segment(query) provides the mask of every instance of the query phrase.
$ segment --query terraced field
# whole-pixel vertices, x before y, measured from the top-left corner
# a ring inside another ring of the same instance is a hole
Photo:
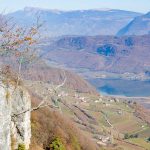
[[[58,93],[58,103],[59,109],[57,110],[69,117],[86,135],[92,139],[102,147],[114,150],[150,150],[150,145],[147,141],[150,135],[150,126],[144,121],[135,115],[135,111],[128,102],[117,98],[107,97],[102,96],[94,94],[84,93],[78,92],[70,89],[62,88]],[[38,95],[39,92],[42,97],[41,92],[46,94],[47,87],[51,85],[38,82],[31,82],[33,83],[28,82],[28,86],[33,91]],[[110,138],[105,142],[101,141],[100,137]],[[50,97],[51,104],[54,103]],[[129,136],[124,139],[125,135]],[[136,134],[136,138],[134,137]],[[45,97],[45,95],[42,96]]]

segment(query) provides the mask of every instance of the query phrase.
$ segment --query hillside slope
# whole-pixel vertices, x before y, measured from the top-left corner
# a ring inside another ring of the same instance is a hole
[[[97,94],[96,88],[91,85],[84,79],[79,75],[73,72],[66,69],[62,69],[58,67],[52,67],[47,65],[42,59],[37,56],[37,59],[36,59],[32,62],[29,65],[25,64],[22,65],[21,74],[22,78],[26,80],[39,81],[41,81],[47,83],[52,83],[56,85],[62,83],[66,79],[65,85],[63,85],[67,88],[71,88],[70,89],[82,92],[93,93]],[[15,76],[16,73],[14,72],[18,72],[18,63],[15,62],[13,56],[12,58],[8,57],[5,57],[1,56],[0,59],[0,66],[4,71],[5,69],[5,67],[9,67],[11,71],[12,71]],[[13,64],[11,63],[14,62]]]
[[[118,36],[131,35],[141,35],[150,34],[150,12],[146,14],[141,16],[137,17],[133,20],[127,25],[123,28],[117,33]]]
[[[52,110],[48,108],[46,108],[33,112],[32,113],[32,142],[30,148],[30,150],[50,150],[49,147],[50,143],[56,138],[59,138],[63,145],[65,146],[66,150],[99,150],[98,146],[95,144],[96,143],[89,138],[91,137],[87,137],[84,133],[84,132],[79,129],[76,125],[67,115],[68,114],[61,114],[56,110]],[[38,97],[34,95],[32,98],[32,105],[35,106],[38,104],[40,99],[38,99]]]
[[[150,148],[150,144],[147,140],[149,136],[150,130],[148,123],[149,116],[149,112],[144,110],[144,108],[138,109],[138,105],[130,101],[124,100],[118,98],[98,96],[91,94],[83,93],[79,93],[62,88],[61,91],[65,91],[69,94],[59,97],[59,109],[52,108],[48,107],[34,112],[32,114],[32,139],[31,150],[37,149],[38,150],[43,150],[46,146],[48,150],[49,145],[57,136],[66,147],[66,150],[97,150],[97,146],[99,147],[98,150],[108,149],[109,150],[118,150],[122,149],[129,150],[144,150]],[[44,98],[46,96],[41,94],[42,92],[47,90],[46,86],[42,83],[38,83],[34,82],[32,87],[30,86],[30,91],[34,92],[32,100],[32,105],[37,106],[40,101],[40,98]],[[127,133],[128,137],[124,138]],[[139,141],[139,143],[136,142]]]
[[[149,52],[150,46],[150,36],[148,35],[146,36],[127,36],[123,37],[103,36],[69,36],[57,38],[51,42],[47,40],[45,45],[42,46],[42,50],[43,58],[51,65],[55,63],[57,65],[63,65],[68,68],[77,70],[77,72],[85,72],[92,71],[92,73],[102,71],[119,74],[128,73],[143,74],[143,76],[149,76],[150,68],[150,50]]]
[[[95,93],[95,94],[97,93],[95,87],[94,87],[91,85],[85,80],[80,76],[70,71],[65,70],[57,68],[49,67],[45,65],[46,66],[40,65],[35,65],[30,68],[26,70],[24,70],[24,74],[23,74],[25,79],[35,81],[41,81],[47,83],[52,83],[56,85],[62,83],[65,79],[66,77],[66,81],[64,86],[73,90],[75,90],[79,92]]]

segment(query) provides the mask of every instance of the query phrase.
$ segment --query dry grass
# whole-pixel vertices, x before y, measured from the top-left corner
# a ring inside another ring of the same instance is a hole
[[[39,110],[32,113],[32,137],[31,150],[35,149],[35,147],[40,150],[41,148],[46,149],[47,147],[55,137],[59,137],[60,138],[67,149],[68,150],[98,150],[97,145],[96,145],[87,137],[85,137],[83,133],[77,128],[73,122],[63,115],[61,114],[57,111],[53,111],[49,108],[45,108],[40,110]],[[36,105],[37,102],[38,104],[39,99],[34,97],[32,100],[32,105]]]

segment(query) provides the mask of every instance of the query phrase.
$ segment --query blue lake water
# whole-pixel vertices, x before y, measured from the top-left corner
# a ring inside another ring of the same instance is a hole
[[[122,95],[130,97],[149,97],[150,95],[150,81],[144,81],[130,80],[114,79],[91,79],[93,80],[89,80],[100,92],[103,95]]]

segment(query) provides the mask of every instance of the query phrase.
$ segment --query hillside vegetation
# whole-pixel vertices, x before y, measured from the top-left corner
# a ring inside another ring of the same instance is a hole
[[[149,142],[147,140],[149,137],[150,129],[148,116],[149,112],[145,113],[146,111],[144,108],[140,107],[135,103],[116,98],[99,96],[94,94],[77,92],[63,87],[60,91],[60,95],[58,103],[59,109],[55,108],[52,109],[48,107],[32,113],[32,131],[33,135],[31,147],[34,149],[36,145],[38,149],[42,149],[48,146],[54,139],[58,138],[68,150],[75,149],[87,149],[91,150],[102,149],[117,150],[121,149],[126,150],[144,150],[150,146]],[[42,83],[36,81],[31,83],[28,80],[28,86],[30,90],[35,93],[32,100],[33,106],[39,101],[46,96],[38,93],[46,93],[47,87],[51,85]],[[54,103],[53,99],[50,99],[52,105]],[[139,139],[140,143],[136,143]]]
[[[31,150],[42,150],[43,148],[47,150],[49,149],[50,150],[50,145],[54,142],[56,138],[60,140],[64,148],[61,149],[61,148],[58,150],[94,150],[98,149],[97,145],[88,137],[84,135],[84,133],[78,128],[76,126],[66,115],[62,115],[61,113],[56,110],[51,110],[47,108],[45,108],[38,111],[32,113],[32,137]],[[36,105],[39,99],[34,96],[32,99],[32,105]]]

